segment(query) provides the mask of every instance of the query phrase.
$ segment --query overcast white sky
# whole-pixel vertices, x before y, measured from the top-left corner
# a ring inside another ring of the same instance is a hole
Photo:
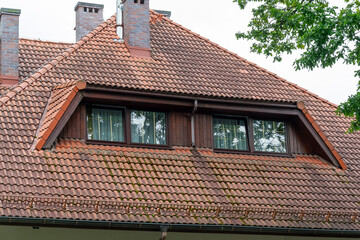
[[[301,86],[334,103],[338,104],[346,100],[349,95],[354,94],[356,89],[358,80],[353,76],[355,67],[338,64],[334,67],[330,69],[321,69],[309,72],[307,70],[297,71],[293,70],[292,63],[295,57],[285,57],[282,63],[272,63],[272,59],[266,59],[264,56],[251,53],[249,49],[250,43],[243,40],[236,40],[235,35],[236,31],[244,31],[251,16],[248,11],[241,11],[236,4],[231,0],[150,0],[150,7],[153,9],[168,10],[172,12],[172,20],[209,39],[222,46],[284,78]],[[17,8],[21,9],[22,13],[20,19],[20,37],[26,38],[65,42],[75,42],[75,16],[74,7],[78,1],[72,0],[0,0],[0,7]],[[115,6],[116,0],[81,0],[85,2],[104,4],[104,18],[106,19],[115,13]]]

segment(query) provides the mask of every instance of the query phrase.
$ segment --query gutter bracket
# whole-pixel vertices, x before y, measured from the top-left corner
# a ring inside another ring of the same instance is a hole
[[[169,226],[165,225],[167,226],[161,226],[160,230],[161,228],[161,236],[159,240],[166,240],[167,236],[167,232],[169,228]]]

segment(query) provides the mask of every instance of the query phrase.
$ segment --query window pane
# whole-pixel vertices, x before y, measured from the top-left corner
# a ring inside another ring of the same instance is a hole
[[[123,123],[123,115],[121,110],[104,109],[96,108],[88,108],[87,119],[87,129],[88,139],[92,140],[111,141],[124,142]]]
[[[254,143],[255,151],[272,152],[282,153],[286,153],[287,149],[286,148],[286,142],[285,123],[283,122],[273,121],[255,120],[253,121],[254,137]]]
[[[166,117],[165,113],[158,112],[140,111],[131,111],[131,140],[133,143],[154,144],[162,145],[166,145]]]
[[[235,119],[217,118],[213,118],[213,126],[214,138],[215,148],[222,149],[244,150],[248,150],[247,143],[247,137],[245,124],[244,120]]]

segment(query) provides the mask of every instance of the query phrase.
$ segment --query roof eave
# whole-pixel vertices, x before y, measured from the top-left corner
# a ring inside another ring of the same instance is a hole
[[[250,234],[273,235],[311,236],[324,237],[360,237],[360,230],[323,229],[309,228],[297,228],[275,227],[251,226],[225,225],[208,225],[198,224],[156,223],[132,222],[99,221],[91,220],[65,219],[39,218],[34,218],[12,217],[0,216],[0,224],[7,225],[11,225],[45,227],[66,227],[70,228],[95,229],[128,230],[147,231],[160,231],[165,227],[167,228],[169,232],[180,232],[203,233]]]

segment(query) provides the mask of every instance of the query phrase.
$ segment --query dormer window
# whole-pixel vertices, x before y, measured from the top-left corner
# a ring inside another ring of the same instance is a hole
[[[165,112],[146,111],[138,110],[131,110],[125,107],[115,107],[95,105],[88,105],[87,108],[86,120],[87,124],[87,140],[97,143],[106,142],[114,144],[143,145],[156,145],[167,146],[167,118]]]
[[[253,123],[254,145],[254,151],[264,152],[285,153],[287,152],[286,145],[286,139],[285,122],[276,121],[262,120],[254,120]]]
[[[246,117],[240,117],[217,116],[213,118],[213,129],[214,149],[219,150],[224,150],[263,153],[269,153],[284,154],[288,153],[287,144],[286,124],[282,121],[266,120],[259,120]]]
[[[246,128],[245,119],[227,118],[216,118],[216,116],[213,120],[214,143],[214,147],[220,149],[225,149],[238,150],[247,151],[248,149],[247,133]]]
[[[166,145],[166,117],[165,113],[161,112],[157,112],[143,111],[131,110],[131,143],[149,144]]]
[[[89,140],[107,141],[124,142],[124,123],[123,118],[124,112],[120,109],[116,109],[100,107],[89,107],[87,115],[87,135]]]

